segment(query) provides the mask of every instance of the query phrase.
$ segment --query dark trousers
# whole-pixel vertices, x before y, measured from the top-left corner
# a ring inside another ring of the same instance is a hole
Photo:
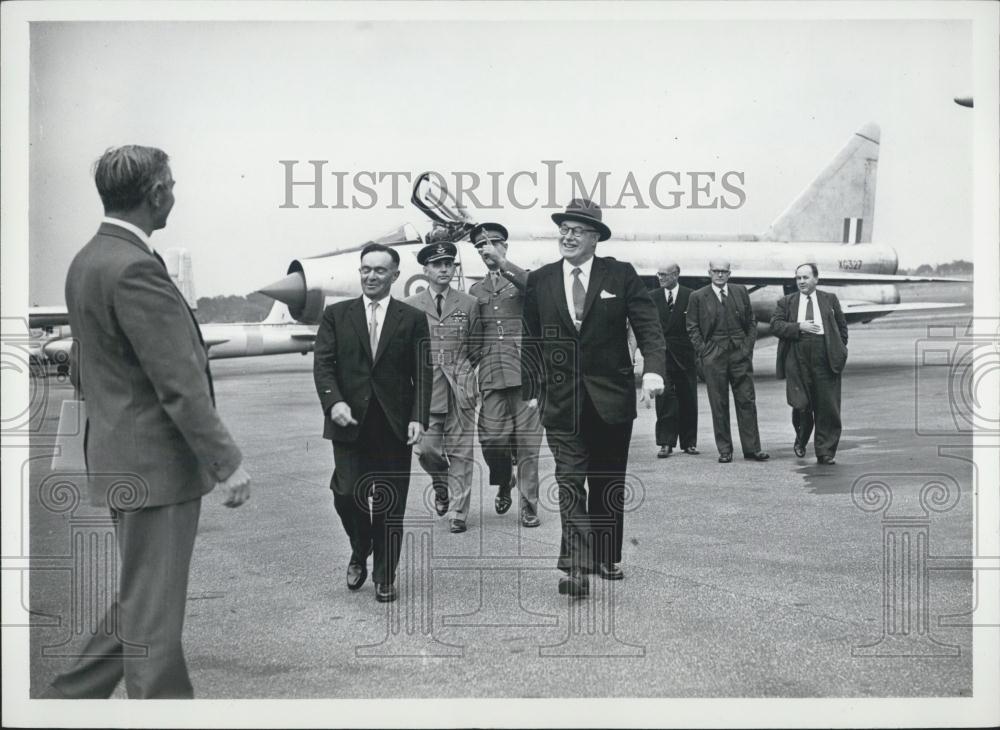
[[[697,395],[697,376],[696,371],[666,370],[664,393],[655,398],[656,414],[655,438],[657,445],[675,447],[679,439],[681,449],[697,446],[697,422],[698,418]]]
[[[53,680],[50,696],[76,699],[109,697],[123,676],[129,699],[163,699],[192,698],[193,694],[181,643],[186,604],[189,569],[200,513],[201,497],[183,503],[142,509],[132,512],[112,511],[121,568],[118,596],[71,668]]]
[[[335,468],[331,481],[335,508],[350,542],[352,551],[351,561],[363,564],[373,551],[373,581],[390,585],[394,581],[402,543],[403,521],[408,493],[412,447],[397,438],[391,428],[380,405],[373,398],[355,442],[333,442]]]
[[[796,432],[796,441],[804,448],[808,443],[815,424],[815,438],[814,447],[816,456],[835,456],[842,430],[840,417],[841,377],[830,369],[824,337],[803,332],[795,346],[798,368],[803,387],[809,400],[809,407],[805,409],[793,409],[792,422]]]
[[[633,423],[609,424],[601,419],[588,395],[584,394],[579,427],[572,433],[562,433],[552,430],[546,430],[547,441],[555,459],[555,474],[558,486],[562,533],[558,566],[562,570],[588,570],[601,563],[616,563],[621,561],[623,534],[623,511],[625,496],[625,475]]]
[[[542,434],[538,409],[530,409],[522,399],[520,386],[483,391],[478,423],[479,436],[484,459],[488,467],[490,484],[496,486],[508,486],[511,482],[515,462],[517,469],[517,483],[522,517],[527,514],[536,515],[538,498],[538,457]]]
[[[748,455],[761,450],[758,428],[754,386],[752,374],[752,359],[743,353],[743,341],[714,339],[709,342],[708,352],[703,357],[703,369],[713,422],[716,445],[720,454],[733,454],[730,425],[729,390],[731,386],[735,403],[738,428],[743,454]]]

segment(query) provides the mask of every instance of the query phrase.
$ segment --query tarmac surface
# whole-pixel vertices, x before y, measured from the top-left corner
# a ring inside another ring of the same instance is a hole
[[[975,490],[970,431],[961,417],[961,371],[926,355],[928,326],[947,329],[969,314],[853,326],[843,388],[843,435],[835,467],[795,458],[784,383],[774,379],[774,343],[758,345],[755,362],[760,432],[771,461],[717,464],[705,387],[699,389],[699,455],[655,459],[654,411],[640,404],[630,452],[630,494],[625,524],[624,582],[591,581],[592,595],[583,601],[558,595],[555,564],[560,532],[551,456],[542,443],[540,528],[522,529],[514,506],[505,516],[496,515],[477,446],[478,463],[468,532],[453,536],[429,508],[429,481],[414,459],[397,603],[376,604],[371,582],[353,594],[344,585],[349,549],[328,488],[333,462],[312,380],[312,356],[291,355],[212,362],[219,409],[245,454],[245,464],[254,479],[252,500],[238,510],[225,509],[214,492],[204,499],[190,579],[184,644],[198,698],[664,697],[956,697],[972,695],[972,573],[962,560],[972,553]],[[34,559],[50,556],[54,569],[32,571],[30,603],[38,621],[31,631],[32,696],[44,688],[94,622],[79,597],[73,531],[105,513],[85,506],[61,512],[40,503],[39,495],[52,481],[48,460],[62,400],[73,397],[68,384],[47,380],[30,467],[30,547]]]

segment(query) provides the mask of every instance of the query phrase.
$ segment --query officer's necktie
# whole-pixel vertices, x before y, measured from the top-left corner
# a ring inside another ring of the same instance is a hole
[[[812,322],[814,318],[814,312],[812,299],[811,295],[807,295],[807,305],[806,309],[805,316],[806,321]]]
[[[436,296],[436,305],[437,315],[440,317],[442,314],[443,309],[442,308],[443,295],[439,293]]]
[[[373,357],[377,351],[378,343],[377,312],[379,306],[378,302],[374,301],[370,303],[371,312],[371,316],[369,333],[371,349]]]
[[[572,294],[574,306],[574,315],[578,330],[582,323],[586,293],[585,289],[580,279],[580,275],[583,271],[578,267],[574,267],[571,272],[574,278],[572,286]]]

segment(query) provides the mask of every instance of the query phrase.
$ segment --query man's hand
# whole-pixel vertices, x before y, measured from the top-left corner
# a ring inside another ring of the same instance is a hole
[[[346,402],[341,401],[334,404],[330,410],[330,418],[335,424],[342,427],[346,427],[350,425],[357,425],[358,422],[352,417],[351,409]]]
[[[799,323],[800,332],[805,332],[813,334],[820,334],[820,325],[813,321],[806,321]]]
[[[217,483],[216,487],[222,489],[226,494],[223,502],[224,506],[232,508],[238,507],[250,498],[250,485],[251,479],[248,473],[240,466],[226,479]]]
[[[663,393],[664,389],[664,384],[663,379],[658,373],[644,373],[642,381],[642,387],[643,395],[650,400]]]
[[[538,408],[538,398],[533,398],[527,401],[527,408],[534,410]]]
[[[407,445],[413,445],[419,442],[422,437],[423,431],[423,425],[419,422],[412,421],[408,423],[407,432],[408,439],[407,440]]]
[[[487,266],[494,263],[501,272],[503,269],[503,265],[506,260],[504,254],[499,251],[494,245],[488,242],[479,247],[480,254]]]

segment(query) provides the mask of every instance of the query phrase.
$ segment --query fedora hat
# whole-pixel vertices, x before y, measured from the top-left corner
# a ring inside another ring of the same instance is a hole
[[[470,232],[469,236],[474,245],[478,247],[481,244],[476,242],[476,237],[481,234],[486,233],[490,233],[497,234],[501,238],[502,242],[506,243],[508,239],[508,231],[504,226],[498,223],[490,222],[486,222],[475,225]]]
[[[602,212],[600,206],[585,198],[576,198],[571,200],[564,213],[554,213],[551,217],[554,222],[559,225],[566,221],[580,222],[594,227],[599,233],[598,241],[604,241],[611,237],[611,230],[602,220]]]

